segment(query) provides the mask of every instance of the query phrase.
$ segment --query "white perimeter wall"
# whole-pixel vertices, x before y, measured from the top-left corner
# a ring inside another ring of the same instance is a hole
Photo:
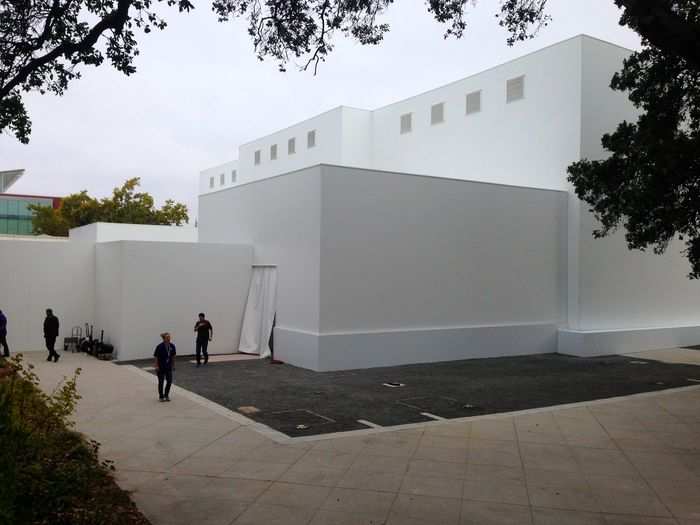
[[[8,342],[12,353],[45,349],[43,334],[43,323],[46,308],[52,308],[60,321],[60,331],[57,349],[62,348],[63,337],[70,335],[71,327],[93,321],[94,306],[95,258],[94,244],[89,243],[46,240],[17,240],[1,239],[0,247],[0,307],[8,318]]]
[[[488,355],[556,350],[556,325],[562,321],[565,285],[563,240],[567,197],[564,193],[337,167],[324,165],[200,197],[200,240],[254,244],[256,262],[278,264],[279,275],[277,328],[275,334],[275,355],[291,363],[316,369],[350,368]]]
[[[68,236],[72,240],[90,241],[99,243],[126,240],[185,242],[193,243],[197,241],[197,228],[187,225],[179,226],[126,224],[99,222],[71,229]]]
[[[83,241],[27,240],[1,239],[0,244],[0,307],[8,316],[8,341],[12,352],[44,350],[43,323],[46,308],[52,308],[60,321],[59,349],[72,327],[93,324],[95,337],[105,330],[105,341],[115,345],[118,359],[124,360],[150,357],[162,331],[171,331],[181,354],[194,354],[194,324],[199,311],[205,311],[215,328],[215,337],[209,348],[211,353],[229,353],[237,350],[242,320],[249,287],[253,251],[251,246],[170,242],[123,241],[97,244]]]
[[[236,351],[240,336],[240,331],[251,274],[252,247],[236,245],[124,241],[97,245],[98,275],[96,292],[98,303],[96,330],[104,328],[106,339],[117,346],[117,359],[126,360],[150,357],[161,332],[168,331],[173,335],[173,341],[181,354],[194,354],[194,324],[200,311],[205,312],[214,327],[214,339],[209,347],[210,353],[230,353]]]
[[[395,330],[524,323],[559,323],[562,319],[564,273],[561,246],[563,221],[566,211],[566,193],[394,173],[324,166],[322,184],[321,273],[320,332]]]

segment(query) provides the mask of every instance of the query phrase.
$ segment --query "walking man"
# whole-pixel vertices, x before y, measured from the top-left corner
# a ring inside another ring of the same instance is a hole
[[[194,326],[194,330],[197,334],[196,339],[196,355],[197,367],[199,367],[201,363],[200,355],[203,354],[204,358],[204,364],[208,364],[208,342],[212,340],[213,336],[213,328],[210,322],[205,317],[205,313],[199,313],[198,315],[199,319]]]
[[[0,344],[3,348],[3,357],[9,357],[10,353],[6,338],[7,334],[7,319],[1,309],[0,312]]]
[[[176,354],[176,349],[175,345],[171,343],[171,338],[169,333],[166,332],[161,334],[162,342],[154,349],[155,364],[158,380],[158,391],[160,402],[170,402],[169,393],[172,383],[172,372],[174,368],[174,358]]]
[[[52,357],[56,363],[61,356],[55,351],[55,343],[59,333],[59,320],[53,313],[52,309],[47,309],[43,327],[45,340],[47,349],[49,351],[49,355],[46,361],[51,361]]]

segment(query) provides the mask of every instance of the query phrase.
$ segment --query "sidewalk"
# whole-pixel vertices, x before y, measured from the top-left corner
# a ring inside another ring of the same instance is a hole
[[[115,461],[119,485],[133,492],[134,501],[154,525],[302,524],[347,525],[513,524],[700,525],[700,386],[564,408],[538,410],[523,414],[487,416],[467,422],[434,422],[421,427],[390,431],[367,431],[349,436],[295,441],[259,433],[253,423],[174,388],[171,403],[158,403],[154,380],[127,366],[119,366],[80,354],[63,354],[58,364],[47,363],[43,353],[27,354],[27,361],[34,363],[45,389],[52,389],[61,378],[81,366],[78,388],[82,396],[76,416],[77,429],[102,443],[102,456]]]

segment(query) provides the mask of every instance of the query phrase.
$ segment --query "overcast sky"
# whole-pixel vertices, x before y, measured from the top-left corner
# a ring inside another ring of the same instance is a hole
[[[506,35],[493,18],[500,1],[482,0],[469,12],[467,34],[460,40],[442,38],[444,27],[432,20],[421,0],[398,0],[385,17],[392,29],[381,46],[364,46],[337,37],[335,50],[315,75],[290,66],[287,73],[278,73],[275,62],[256,60],[244,21],[218,23],[206,2],[195,2],[197,9],[188,14],[168,13],[168,29],[142,37],[136,75],[127,78],[107,66],[83,69],[84,78],[73,83],[64,97],[32,95],[26,101],[34,125],[30,145],[22,145],[9,135],[0,135],[0,169],[26,168],[27,173],[10,191],[17,193],[63,195],[86,189],[91,195],[104,196],[128,178],[140,176],[143,189],[152,193],[159,203],[169,197],[186,203],[195,217],[198,171],[236,158],[238,145],[340,105],[373,109],[480,71],[583,32],[634,49],[640,42],[634,33],[618,25],[619,13],[611,0],[549,0],[548,9],[554,20],[534,40],[507,47]]]

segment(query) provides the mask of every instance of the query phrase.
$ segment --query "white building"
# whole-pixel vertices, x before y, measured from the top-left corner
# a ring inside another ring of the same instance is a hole
[[[602,240],[592,239],[593,219],[573,195],[566,179],[566,166],[580,158],[602,158],[601,136],[624,120],[636,120],[637,112],[625,95],[609,89],[610,80],[630,50],[582,35],[450,84],[373,111],[340,107],[239,147],[237,160],[200,173],[199,241],[251,244],[256,262],[279,265],[275,355],[291,363],[321,370],[551,351],[588,355],[700,343],[700,283],[687,280],[688,265],[673,245],[664,257],[628,251],[621,234]]]
[[[700,282],[687,280],[688,264],[674,244],[664,256],[628,251],[622,233],[600,240],[593,239],[594,220],[572,193],[566,178],[566,167],[580,158],[603,158],[600,138],[623,120],[635,120],[638,113],[624,95],[609,89],[610,79],[631,51],[582,35],[462,80],[373,111],[341,107],[240,147],[238,160],[203,171],[200,177],[199,229],[99,224],[73,230],[69,240],[0,239],[0,308],[8,315],[9,341],[13,351],[41,350],[41,319],[48,306],[62,319],[62,337],[74,326],[91,323],[116,347],[117,359],[149,358],[160,331],[172,331],[180,353],[193,353],[193,322],[197,312],[205,311],[216,329],[211,353],[225,353],[266,344],[265,329],[243,320],[267,318],[269,302],[248,297],[273,297],[262,276],[275,272],[264,265],[276,265],[274,357],[298,366],[326,370],[557,351],[581,356],[700,344]]]

